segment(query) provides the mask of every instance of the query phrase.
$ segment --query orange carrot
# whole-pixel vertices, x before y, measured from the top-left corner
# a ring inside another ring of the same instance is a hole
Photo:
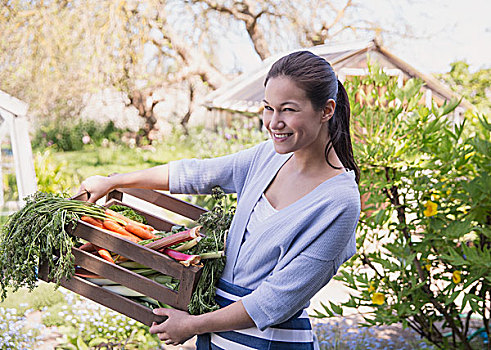
[[[103,223],[104,227],[109,230],[115,233],[119,234],[125,238],[137,243],[142,240],[140,238],[127,231],[126,229],[113,220],[109,219],[105,219]]]
[[[125,229],[131,233],[145,240],[149,239],[153,239],[157,237],[150,231],[142,227],[131,222],[130,222],[126,224]]]
[[[95,247],[97,251],[101,257],[109,262],[114,263],[115,263],[111,255],[108,250],[105,249],[97,246],[95,246]]]
[[[89,223],[95,226],[102,228],[103,226],[103,224],[101,220],[92,217],[86,216],[81,216],[81,218],[80,219],[85,222]]]
[[[125,221],[126,224],[131,223],[141,227],[145,229],[150,231],[154,231],[155,230],[152,226],[141,223],[128,218],[121,214],[110,209],[106,209],[105,212],[106,215],[114,217],[119,219],[123,221]]]

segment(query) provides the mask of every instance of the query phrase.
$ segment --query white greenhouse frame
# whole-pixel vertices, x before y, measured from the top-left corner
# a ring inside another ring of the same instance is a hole
[[[18,207],[22,204],[25,197],[36,192],[37,188],[37,183],[34,165],[31,145],[28,133],[28,122],[27,117],[28,104],[0,90],[0,141],[3,141],[6,136],[10,136],[10,140],[12,151],[19,201],[15,203],[5,203],[4,197],[3,178],[3,169],[5,164],[0,151],[0,177],[2,181],[0,188],[0,206],[4,207],[6,206],[13,210],[12,206]]]

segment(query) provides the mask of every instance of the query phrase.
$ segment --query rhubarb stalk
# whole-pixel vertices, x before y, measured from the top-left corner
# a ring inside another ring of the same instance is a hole
[[[191,265],[196,265],[200,263],[201,259],[202,258],[198,255],[190,255],[180,252],[176,251],[172,249],[167,248],[163,250],[163,253],[176,260],[180,263],[187,267]]]
[[[162,238],[150,243],[146,244],[145,247],[156,250],[158,250],[169,247],[173,245],[191,240],[196,238],[200,236],[199,232],[202,226],[197,226],[188,230],[176,233],[166,237]]]

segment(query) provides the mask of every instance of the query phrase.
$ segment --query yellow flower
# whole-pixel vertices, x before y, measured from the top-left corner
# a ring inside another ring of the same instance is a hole
[[[425,269],[430,272],[431,264],[430,260],[426,258],[422,258],[422,260],[421,260],[424,265]]]
[[[433,215],[437,214],[437,209],[438,205],[435,203],[431,201],[427,201],[424,206],[425,206],[424,215],[428,217],[435,216]]]
[[[447,196],[451,194],[451,190],[450,189],[446,191]]]
[[[466,160],[469,159],[471,157],[475,154],[475,152],[471,152],[467,154],[464,156],[465,161]]]
[[[381,305],[384,304],[385,300],[385,298],[384,294],[377,292],[372,295],[372,302],[377,305]]]
[[[452,281],[456,284],[460,283],[461,281],[461,272],[457,270],[453,272],[452,277]]]
[[[435,201],[439,199],[440,199],[440,195],[434,193],[432,195],[431,193],[431,198],[432,202],[434,199]]]
[[[375,285],[374,281],[370,281],[368,289],[369,292],[371,292],[375,291]]]

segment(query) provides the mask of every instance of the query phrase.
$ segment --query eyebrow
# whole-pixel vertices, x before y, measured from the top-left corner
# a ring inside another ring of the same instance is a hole
[[[280,106],[283,106],[289,104],[293,104],[297,106],[301,106],[299,104],[293,101],[287,101],[280,104]],[[263,98],[263,102],[269,105],[269,102],[264,99]]]

